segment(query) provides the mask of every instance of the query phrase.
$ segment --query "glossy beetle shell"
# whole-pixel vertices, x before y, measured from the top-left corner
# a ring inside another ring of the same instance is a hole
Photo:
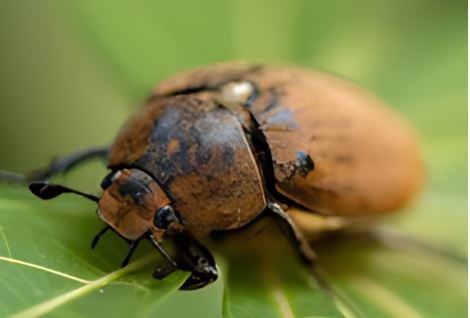
[[[423,177],[423,167],[415,137],[406,123],[379,100],[347,81],[322,73],[290,68],[262,66],[239,63],[231,63],[210,66],[175,76],[157,86],[148,102],[135,117],[130,120],[118,136],[111,150],[110,166],[137,166],[152,174],[163,187],[168,190],[185,223],[202,232],[234,228],[244,225],[261,212],[265,206],[266,185],[256,147],[250,140],[245,110],[252,114],[259,128],[265,136],[271,152],[275,186],[278,191],[308,211],[328,215],[344,216],[361,215],[376,215],[401,207],[419,190]],[[246,105],[226,106],[232,102],[223,98],[223,86],[233,82],[250,82],[255,88],[255,94]],[[315,167],[299,166],[299,154],[311,157]]]

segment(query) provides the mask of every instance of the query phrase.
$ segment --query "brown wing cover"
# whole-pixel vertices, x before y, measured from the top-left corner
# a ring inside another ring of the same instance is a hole
[[[367,215],[387,212],[400,207],[412,198],[421,186],[423,178],[423,167],[416,140],[408,125],[394,112],[373,96],[349,82],[327,74],[291,68],[257,66],[241,63],[230,63],[210,66],[176,76],[160,84],[155,90],[156,95],[167,95],[204,88],[215,89],[230,81],[249,80],[257,87],[258,95],[253,104],[249,106],[268,140],[273,158],[278,191],[307,208],[315,212],[334,215]],[[316,168],[306,174],[295,173],[295,163],[298,151],[310,154]]]
[[[204,100],[194,96],[180,95],[181,96],[154,98],[132,119],[128,123],[118,136],[111,150],[110,166],[130,166],[138,167],[152,174],[174,200],[173,204],[184,223],[196,235],[203,236],[213,230],[222,230],[240,227],[256,217],[265,207],[265,200],[261,177],[258,171],[258,167],[240,124],[237,119],[231,112],[209,100]]]

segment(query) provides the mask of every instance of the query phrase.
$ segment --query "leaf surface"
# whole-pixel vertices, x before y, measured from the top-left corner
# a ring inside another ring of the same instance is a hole
[[[152,278],[152,268],[159,260],[158,254],[148,246],[142,247],[130,265],[121,269],[119,265],[128,249],[127,244],[112,234],[105,236],[93,252],[90,247],[90,241],[101,225],[93,215],[94,206],[71,197],[67,197],[47,202],[42,202],[24,189],[2,183],[0,202],[0,290],[2,297],[1,316],[36,317],[46,314],[63,317],[78,312],[85,316],[114,313],[115,316],[123,317],[131,315],[138,316],[146,316],[153,312],[158,305],[177,289],[186,277],[186,273],[178,272],[162,281],[157,281]]]

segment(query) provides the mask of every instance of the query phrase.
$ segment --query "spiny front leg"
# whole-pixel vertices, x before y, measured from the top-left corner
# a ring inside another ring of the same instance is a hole
[[[173,244],[177,255],[176,261],[179,269],[189,271],[193,274],[189,277],[179,289],[186,290],[192,290],[201,288],[216,280],[218,277],[218,273],[215,261],[212,255],[208,249],[192,236],[189,232],[177,230],[170,228],[167,232],[168,236]]]

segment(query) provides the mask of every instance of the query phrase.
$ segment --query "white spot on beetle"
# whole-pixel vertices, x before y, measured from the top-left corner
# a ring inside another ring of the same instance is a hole
[[[243,81],[239,82],[232,82],[227,84],[223,86],[222,91],[223,97],[230,101],[243,104],[247,102],[250,97],[254,94],[255,89],[252,83],[248,81]]]
[[[118,179],[121,175],[123,173],[120,171],[118,171],[112,176],[111,181],[113,182]]]

